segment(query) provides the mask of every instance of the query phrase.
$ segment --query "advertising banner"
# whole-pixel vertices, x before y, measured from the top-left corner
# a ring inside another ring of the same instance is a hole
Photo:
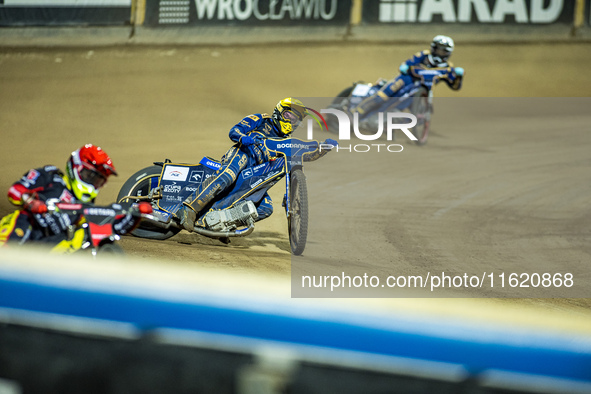
[[[574,1],[558,0],[365,0],[363,7],[363,22],[368,23],[450,23],[473,24],[528,24],[535,25],[561,23],[566,24],[573,24]]]
[[[349,21],[351,0],[190,0],[147,0],[145,24],[150,26],[169,25],[183,25],[202,26],[223,25],[246,26],[327,25],[346,25]]]
[[[129,23],[131,11],[131,0],[0,0],[0,26],[58,26],[71,25],[75,26],[84,25],[124,25]]]

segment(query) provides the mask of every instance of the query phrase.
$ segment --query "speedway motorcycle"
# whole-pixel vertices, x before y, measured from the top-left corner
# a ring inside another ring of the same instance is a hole
[[[76,252],[88,252],[95,257],[110,254],[124,254],[123,249],[116,242],[120,240],[121,228],[121,219],[125,218],[136,225],[143,217],[150,218],[151,207],[145,204],[126,210],[119,204],[113,204],[106,206],[101,206],[85,203],[63,203],[52,199],[45,201],[47,208],[47,213],[38,213],[32,214],[32,218],[45,233],[46,237],[38,242],[41,246],[52,239],[56,239],[57,244],[51,247],[50,252],[60,254],[68,254]],[[12,220],[19,212],[18,210],[0,220],[0,228],[9,227]]]
[[[308,202],[306,178],[303,171],[304,156],[323,148],[323,144],[316,141],[306,141],[293,138],[289,139],[274,139],[270,138],[263,141],[267,149],[278,153],[277,157],[268,162],[242,170],[228,192],[223,192],[201,211],[197,213],[197,220],[193,232],[228,243],[232,237],[244,237],[253,232],[255,222],[258,217],[256,205],[261,202],[267,191],[282,179],[286,178],[286,186],[283,204],[287,216],[289,237],[292,253],[297,256],[303,253],[307,241],[308,221]],[[167,159],[163,162],[158,162],[135,173],[125,182],[116,200],[126,207],[141,202],[150,202],[154,212],[151,218],[144,218],[131,234],[138,237],[162,240],[172,237],[183,229],[176,214],[192,192],[196,191],[203,181],[214,175],[221,166],[220,162],[205,156],[198,164],[174,163]],[[332,145],[325,146],[329,149]]]
[[[378,113],[407,111],[415,115],[417,119],[417,125],[410,130],[417,139],[416,144],[423,145],[427,142],[433,110],[433,87],[440,81],[455,73],[454,67],[442,68],[425,68],[421,66],[411,66],[408,71],[413,77],[414,81],[411,89],[405,93],[388,100],[381,106],[375,109],[359,123],[359,129],[374,132],[380,127]],[[358,82],[340,92],[332,102],[329,108],[343,109],[351,113],[364,99],[373,95],[389,82],[381,77],[376,83],[370,83]],[[329,130],[338,130],[338,125],[333,124],[335,120],[332,116],[327,119]]]

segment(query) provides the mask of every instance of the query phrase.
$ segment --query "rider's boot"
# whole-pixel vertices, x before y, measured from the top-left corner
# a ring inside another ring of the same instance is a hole
[[[186,205],[177,211],[177,215],[180,219],[180,223],[182,227],[186,230],[191,232],[194,230],[196,218],[196,212],[189,206]]]
[[[195,228],[197,213],[202,211],[204,208],[214,197],[220,190],[219,184],[210,190],[209,190],[210,184],[206,181],[200,187],[204,189],[199,189],[199,194],[195,193],[188,196],[183,203],[183,206],[178,210],[176,214],[180,221],[181,226],[186,230],[192,232]],[[209,191],[207,198],[197,198],[196,195],[200,196],[203,191]]]

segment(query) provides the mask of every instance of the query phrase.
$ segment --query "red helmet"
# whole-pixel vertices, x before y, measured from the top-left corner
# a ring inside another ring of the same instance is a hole
[[[72,191],[78,199],[84,202],[91,202],[97,197],[99,189],[106,183],[107,179],[110,175],[117,175],[111,159],[101,148],[91,144],[87,144],[72,153],[67,163],[67,173]]]

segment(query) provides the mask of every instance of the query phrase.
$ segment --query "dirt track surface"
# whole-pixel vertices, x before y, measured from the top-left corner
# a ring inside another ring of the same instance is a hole
[[[453,61],[467,70],[464,89],[456,94],[442,86],[436,89],[436,97],[458,97],[440,100],[428,146],[418,148],[404,140],[405,151],[393,157],[373,156],[364,162],[337,153],[307,167],[311,186],[312,221],[311,240],[298,269],[308,273],[313,266],[340,273],[341,263],[360,272],[370,267],[377,273],[411,274],[418,271],[495,272],[517,265],[520,271],[535,272],[538,267],[558,272],[571,267],[577,280],[589,282],[591,223],[590,205],[591,185],[589,118],[584,115],[590,100],[530,102],[524,99],[508,105],[501,97],[588,97],[591,85],[589,45],[521,46],[458,46]],[[101,146],[112,156],[120,176],[111,180],[96,202],[112,203],[124,181],[136,170],[167,158],[180,162],[194,162],[206,155],[219,158],[230,145],[226,132],[246,114],[271,111],[275,103],[282,97],[329,97],[356,80],[370,81],[393,75],[399,63],[421,48],[350,44],[341,46],[288,47],[126,48],[0,52],[0,125],[2,132],[0,190],[4,190],[30,168],[52,163],[63,167],[70,152],[88,141]],[[158,258],[177,264],[290,274],[291,264],[285,219],[280,206],[283,190],[281,183],[271,191],[276,212],[247,238],[235,240],[229,245],[184,232],[166,241],[150,241],[126,236],[121,243],[129,255],[140,258]],[[591,303],[584,299],[557,300],[535,299],[518,302],[591,317]],[[343,168],[362,183],[350,185],[337,182]],[[482,120],[491,113],[491,105],[497,106],[504,117],[495,124]],[[5,199],[0,204],[0,214],[7,214],[11,208]],[[335,228],[347,235],[335,238]],[[363,208],[350,202],[367,201]],[[490,291],[489,296],[502,297],[500,292]],[[339,259],[344,247],[348,259]],[[352,229],[362,237],[351,237]]]

